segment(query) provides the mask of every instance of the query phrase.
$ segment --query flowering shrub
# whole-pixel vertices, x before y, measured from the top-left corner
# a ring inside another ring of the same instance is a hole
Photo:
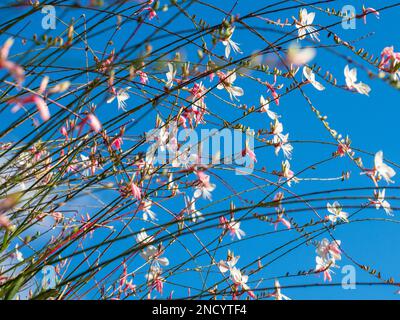
[[[0,298],[7,299],[151,299],[155,298],[276,299],[319,297],[344,285],[341,266],[355,266],[348,285],[367,285],[357,297],[384,286],[391,291],[378,291],[380,297],[397,292],[395,265],[379,248],[376,232],[384,233],[389,241],[397,241],[392,226],[398,224],[395,203],[398,199],[395,181],[398,165],[384,156],[381,148],[395,144],[380,123],[392,112],[375,91],[390,95],[400,87],[400,53],[371,33],[386,21],[385,16],[398,9],[398,4],[382,3],[380,9],[356,5],[354,16],[344,15],[334,1],[321,1],[311,4],[295,1],[258,1],[249,7],[239,1],[144,1],[14,1],[1,25],[0,50],[1,93],[0,234]],[[377,106],[369,122],[359,124],[363,130],[379,136],[382,147],[351,136],[359,120],[354,112],[367,113],[360,105],[369,100]],[[350,32],[341,28],[343,21],[354,20],[360,28]],[[41,24],[41,19],[55,19],[50,23]],[[332,124],[326,119],[332,112]]]

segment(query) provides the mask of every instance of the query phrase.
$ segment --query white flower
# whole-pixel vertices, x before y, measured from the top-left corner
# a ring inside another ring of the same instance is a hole
[[[317,40],[315,41],[319,41],[319,34],[320,33],[316,32],[316,28],[312,26],[315,17],[315,13],[313,12],[308,13],[306,8],[304,8],[300,10],[299,15],[299,20],[298,20],[294,18],[296,27],[298,30],[298,35],[300,40],[306,39],[305,38],[307,34],[309,34],[311,38]]]
[[[225,39],[227,40],[222,41],[222,42],[225,47],[225,57],[228,58],[229,58],[231,51],[232,48],[235,53],[242,53],[242,52],[239,47],[238,44],[231,40],[231,38],[235,29],[234,27],[228,30],[228,31],[230,34],[228,38]]]
[[[271,134],[274,135],[274,139],[275,139],[279,138],[277,139],[281,140],[283,129],[283,124],[279,122],[279,121],[276,117],[274,123],[271,123],[270,128],[271,126]],[[276,143],[277,141],[273,141]]]
[[[220,83],[217,85],[217,89],[222,90],[220,89],[224,89],[229,93],[231,100],[235,99],[238,100],[237,97],[243,96],[244,92],[242,88],[235,86],[233,86],[233,84],[236,79],[236,72],[229,71],[227,76],[221,72],[218,73],[220,79]]]
[[[349,89],[354,89],[361,94],[367,95],[368,96],[371,89],[368,85],[361,82],[357,83],[356,84],[357,78],[357,70],[358,69],[354,68],[350,70],[348,65],[346,65],[344,71],[345,78],[346,84]]]
[[[318,90],[321,91],[325,90],[325,88],[322,84],[315,80],[315,75],[311,68],[308,67],[308,66],[304,66],[306,67],[303,67],[303,74],[306,79]]]
[[[170,63],[168,63],[168,66],[169,72],[166,73],[167,81],[165,86],[169,89],[173,86],[173,83],[176,76],[177,71],[175,70],[173,65]]]
[[[198,180],[194,194],[194,198],[198,198],[202,196],[205,199],[211,200],[212,199],[211,194],[211,192],[215,190],[216,186],[215,184],[211,183],[210,182],[210,176],[201,171],[200,171],[196,173],[198,177]]]
[[[342,208],[340,204],[336,201],[335,201],[332,206],[330,203],[327,203],[327,210],[332,214],[328,216],[328,219],[334,223],[339,219],[345,222],[348,222],[348,215],[347,213],[342,211]]]
[[[274,112],[269,109],[269,101],[267,101],[261,94],[260,99],[260,103],[261,109],[259,110],[263,113],[267,113],[268,117],[272,119],[273,120],[277,119],[279,116]]]
[[[119,89],[116,95],[112,95],[107,101],[107,103],[111,103],[112,102],[117,98],[118,106],[118,110],[121,109],[124,111],[126,111],[127,104],[124,102],[130,98],[130,94],[129,96],[128,92],[130,88],[131,87],[128,87],[124,89]]]
[[[383,153],[384,152],[380,151],[375,154],[374,161],[374,167],[377,172],[379,176],[383,177],[387,183],[395,183],[391,179],[396,173],[394,169],[387,165],[383,162]]]
[[[156,128],[151,130],[148,132],[146,132],[146,142],[149,143],[155,141],[149,149],[147,155],[146,153],[146,157],[148,156],[153,159],[158,148],[159,150],[163,152],[166,150],[167,146],[167,142],[169,137],[169,133],[164,123],[162,121],[160,124],[160,128]]]

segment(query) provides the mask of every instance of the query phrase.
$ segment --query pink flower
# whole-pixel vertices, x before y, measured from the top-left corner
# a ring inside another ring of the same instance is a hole
[[[201,81],[200,83],[195,83],[192,89],[190,91],[192,100],[193,99],[200,99],[204,98],[204,94],[206,90],[205,89],[205,88]]]
[[[293,171],[290,168],[290,164],[288,160],[286,160],[281,164],[282,170],[282,171],[277,173],[280,178],[286,178],[288,186],[290,187],[292,182],[293,182],[297,183],[299,180],[295,175]]]
[[[98,65],[98,71],[102,73],[106,73],[109,69],[113,63],[115,58],[115,51],[113,50],[110,54],[106,60],[100,62],[99,60],[95,55],[94,59]]]
[[[389,73],[393,73],[398,74],[398,65],[400,62],[400,52],[396,52],[394,51],[394,47],[390,47],[386,47],[382,50],[381,55],[381,60],[379,64],[379,68]]]
[[[60,130],[60,132],[66,139],[67,141],[68,139],[68,132],[65,126],[62,126]]]
[[[156,289],[161,295],[163,292],[163,284],[165,281],[165,279],[161,277],[161,270],[160,268],[155,266],[151,266],[148,274],[146,274],[146,276],[148,283],[149,287],[151,287],[151,289]]]
[[[64,217],[62,213],[60,212],[52,212],[50,215],[54,218],[55,222],[55,224],[56,224],[60,223],[63,219]]]
[[[348,153],[352,153],[352,149],[350,147],[351,141],[350,141],[347,136],[345,140],[340,142],[337,149],[336,154],[337,155],[341,157],[345,156]]]

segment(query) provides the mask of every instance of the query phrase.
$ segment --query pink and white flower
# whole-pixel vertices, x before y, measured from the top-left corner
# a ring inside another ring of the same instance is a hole
[[[319,256],[317,256],[315,260],[316,260],[316,265],[315,272],[322,272],[324,277],[324,281],[328,281],[330,282],[332,281],[332,277],[331,274],[334,273],[332,269],[331,268],[334,264],[335,263],[330,260],[326,260]]]
[[[332,205],[329,203],[327,203],[327,210],[332,214],[328,215],[328,221],[329,219],[332,223],[336,223],[338,219],[339,219],[345,222],[349,222],[348,219],[348,214],[342,210],[342,206],[338,203],[340,202],[335,201]]]
[[[345,79],[347,87],[352,90],[353,89],[357,91],[358,93],[363,94],[368,96],[371,90],[371,89],[368,85],[361,82],[357,82],[357,69],[355,68],[351,69],[350,70],[348,65],[346,65],[344,71]]]
[[[190,199],[189,197],[185,196],[185,201],[186,211],[189,217],[191,217],[192,222],[196,222],[199,219],[203,219],[202,214],[201,212],[197,210],[195,205],[196,199],[194,197]]]
[[[143,199],[138,208],[138,210],[143,211],[143,218],[146,222],[148,219],[153,220],[157,220],[157,216],[156,215],[151,209],[153,202],[149,199]]]
[[[372,13],[378,20],[380,17],[380,12],[375,9],[371,7],[367,7],[367,8],[363,5],[362,11],[362,15],[361,15],[364,21],[364,24],[368,23],[367,22],[367,15]]]

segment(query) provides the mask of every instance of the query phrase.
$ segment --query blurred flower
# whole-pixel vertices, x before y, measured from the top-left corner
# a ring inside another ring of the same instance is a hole
[[[285,295],[281,293],[281,288],[280,284],[278,280],[275,280],[274,284],[275,290],[273,293],[267,295],[269,296],[266,297],[274,297],[276,301],[277,300],[291,300],[290,298]]]
[[[307,34],[309,34],[311,38],[317,41],[319,41],[319,34],[320,33],[316,32],[316,28],[312,26],[315,17],[315,13],[313,12],[308,13],[306,8],[304,8],[299,11],[299,19],[294,18],[295,22],[295,25],[298,30],[298,36],[300,40],[306,39],[305,38]]]
[[[189,197],[185,196],[185,203],[186,211],[189,217],[191,217],[192,221],[192,222],[196,222],[199,219],[203,219],[202,214],[201,212],[196,209],[195,204],[196,198],[194,198],[190,199]]]

